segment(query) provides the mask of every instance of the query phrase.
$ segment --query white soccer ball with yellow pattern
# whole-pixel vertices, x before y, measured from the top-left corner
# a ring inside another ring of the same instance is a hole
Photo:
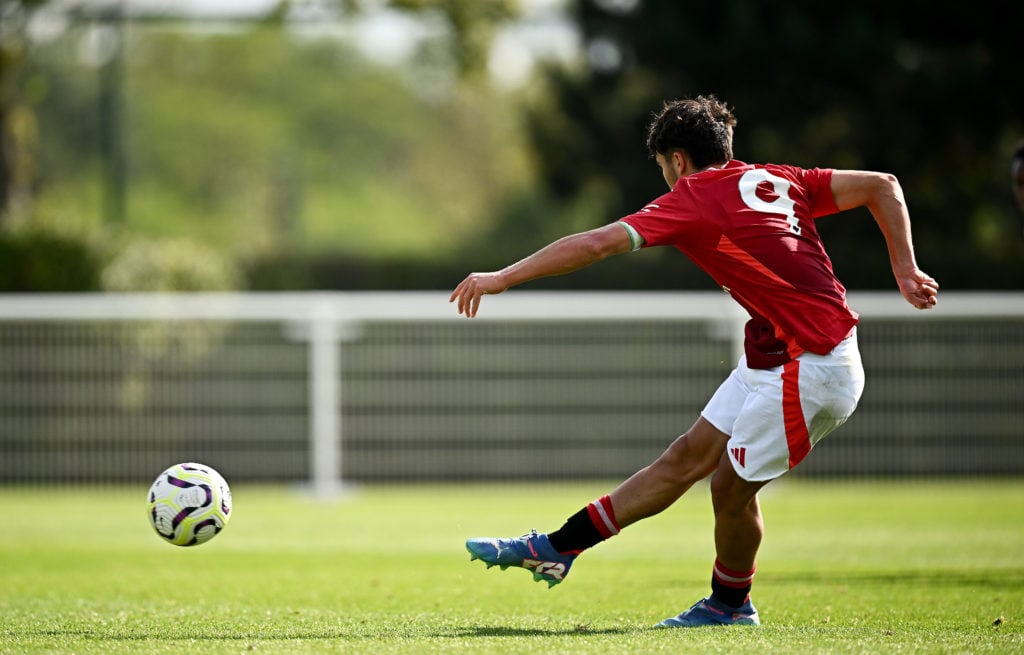
[[[196,463],[182,463],[168,468],[157,477],[150,489],[148,497],[148,516],[156,533],[169,543],[180,546],[193,546],[207,542],[223,530],[231,515],[232,499],[230,488],[222,476],[211,467]]]

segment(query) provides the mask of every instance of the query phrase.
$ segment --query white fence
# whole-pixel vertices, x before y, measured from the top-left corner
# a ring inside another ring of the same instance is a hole
[[[146,479],[163,465],[188,458],[208,462],[235,480],[310,480],[318,493],[330,494],[347,478],[365,480],[598,477],[625,475],[651,458],[688,425],[738,357],[744,314],[722,293],[573,293],[513,291],[485,299],[478,319],[458,317],[445,292],[0,296],[0,482],[73,482]],[[943,293],[938,309],[919,313],[893,293],[851,293],[850,304],[863,316],[860,338],[869,384],[857,415],[802,466],[810,474],[1024,474],[1024,294]]]

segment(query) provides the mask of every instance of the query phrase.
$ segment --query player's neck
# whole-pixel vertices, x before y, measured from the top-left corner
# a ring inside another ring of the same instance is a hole
[[[688,166],[681,176],[682,177],[699,174],[709,170],[719,170],[724,168],[727,166],[727,162],[723,163],[716,163],[698,169]]]

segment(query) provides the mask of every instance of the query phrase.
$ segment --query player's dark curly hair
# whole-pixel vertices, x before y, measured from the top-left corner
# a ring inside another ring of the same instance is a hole
[[[648,128],[646,145],[652,159],[659,153],[663,155],[677,149],[682,149],[688,154],[697,168],[703,168],[713,164],[724,163],[732,159],[732,141],[733,129],[737,122],[731,110],[713,95],[702,96],[666,102],[660,112],[656,113]]]

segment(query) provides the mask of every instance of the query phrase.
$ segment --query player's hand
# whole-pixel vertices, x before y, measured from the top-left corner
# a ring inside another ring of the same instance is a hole
[[[457,302],[457,312],[471,318],[476,315],[483,295],[488,294],[499,294],[508,288],[498,273],[472,273],[463,280],[455,289],[450,297],[449,302]]]
[[[930,309],[936,305],[939,286],[936,280],[919,269],[915,269],[904,275],[896,277],[901,293],[909,303],[919,309]]]

